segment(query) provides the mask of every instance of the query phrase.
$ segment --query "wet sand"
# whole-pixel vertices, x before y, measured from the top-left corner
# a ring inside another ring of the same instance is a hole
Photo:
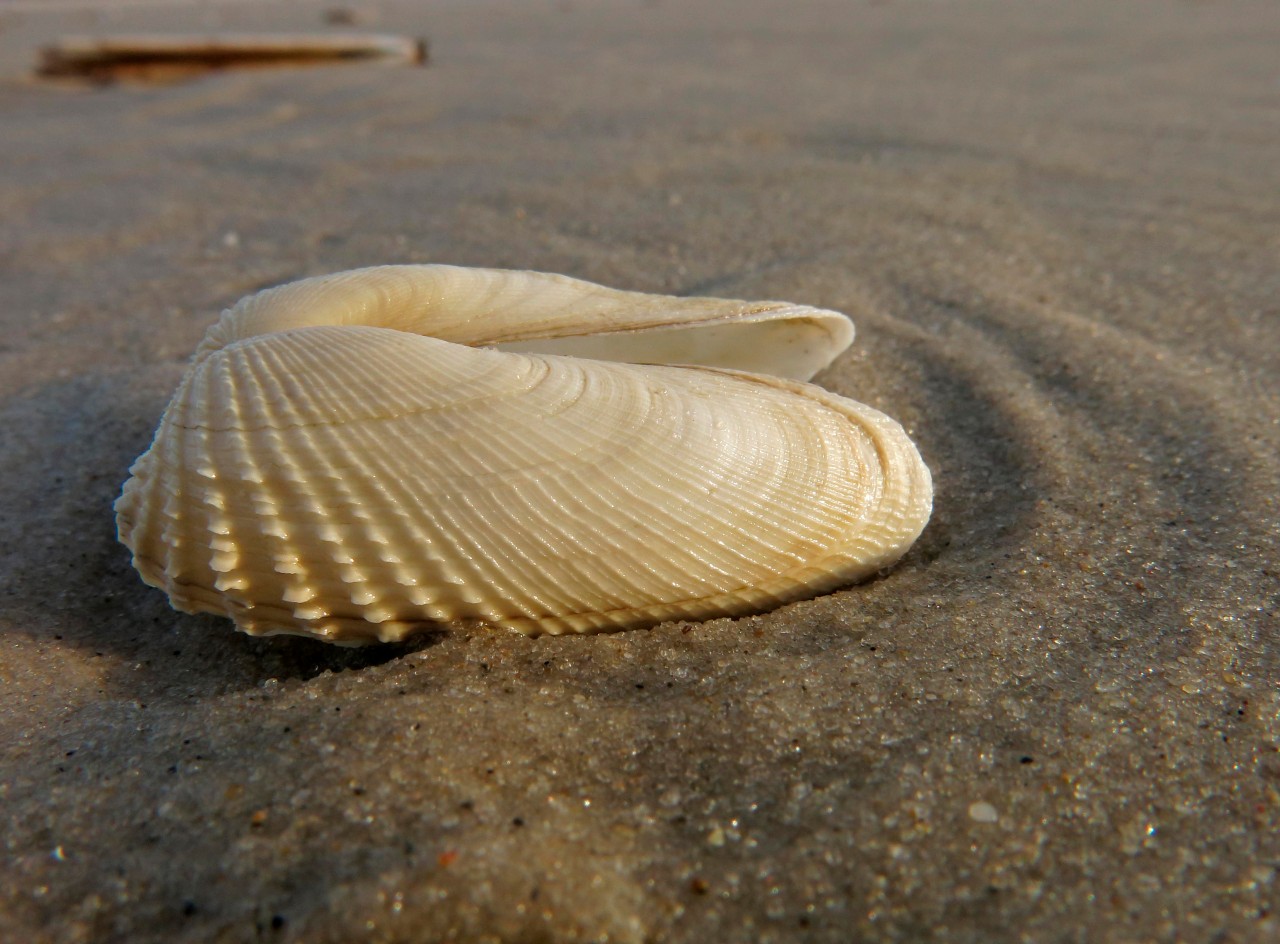
[[[30,941],[1269,941],[1280,935],[1280,719],[1276,492],[1280,473],[1280,18],[1270,2],[802,2],[494,2],[351,6],[356,28],[430,37],[432,65],[235,71],[183,84],[71,89],[25,78],[38,46],[64,33],[149,29],[324,29],[324,5],[76,8],[0,5],[0,631],[0,796],[5,814],[0,939]],[[848,312],[859,340],[818,382],[899,418],[917,440],[937,486],[934,518],[915,549],[887,578],[761,616],[591,637],[529,639],[498,632],[445,632],[409,646],[345,651],[302,640],[244,638],[222,619],[179,615],[138,579],[115,535],[111,504],[208,323],[245,292],[305,275],[385,262],[435,262],[557,271],[627,289],[792,300]]]

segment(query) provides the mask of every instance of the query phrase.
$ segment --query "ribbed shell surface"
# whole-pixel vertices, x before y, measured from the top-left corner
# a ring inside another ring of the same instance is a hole
[[[392,640],[448,620],[476,620],[533,633],[601,630],[754,612],[863,578],[900,558],[928,519],[931,497],[928,472],[900,426],[880,413],[807,384],[714,368],[650,366],[476,348],[391,328],[346,324],[294,327],[208,344],[196,358],[117,505],[120,532],[145,580],[164,589],[178,609],[224,613],[250,633],[296,632],[340,642]]]

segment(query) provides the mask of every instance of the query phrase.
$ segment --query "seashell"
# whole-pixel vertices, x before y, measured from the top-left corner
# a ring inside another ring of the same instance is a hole
[[[758,612],[861,580],[898,561],[922,530],[932,509],[930,473],[899,424],[873,409],[804,382],[852,343],[852,324],[838,313],[784,303],[672,297],[619,291],[553,274],[437,266],[384,266],[304,280],[246,297],[211,327],[116,504],[119,535],[145,582],[164,590],[177,610],[224,614],[251,635],[293,633],[345,644],[395,640],[450,620],[478,621],[534,634],[610,630]]]

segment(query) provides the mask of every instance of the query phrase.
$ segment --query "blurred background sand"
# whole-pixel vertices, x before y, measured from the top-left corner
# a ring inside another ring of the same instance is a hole
[[[487,1],[339,4],[0,4],[0,624],[0,796],[5,816],[0,938],[17,941],[1267,941],[1280,934],[1280,702],[1276,651],[1280,313],[1280,14],[1273,2],[1145,0],[882,2]],[[407,647],[343,651],[300,640],[249,640],[222,620],[178,615],[131,570],[109,507],[208,323],[245,292],[301,276],[369,264],[422,261],[552,270],[628,289],[794,300],[850,313],[857,346],[817,380],[899,418],[917,439],[937,484],[936,516],[914,551],[888,578],[758,617],[572,639],[454,632]],[[30,78],[38,47],[66,33],[341,29],[428,37],[427,69],[377,65],[229,72],[177,85],[80,88]]]

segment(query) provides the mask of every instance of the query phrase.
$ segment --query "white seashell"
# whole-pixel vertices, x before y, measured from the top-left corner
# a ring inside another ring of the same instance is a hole
[[[852,341],[852,323],[837,313],[777,302],[755,303],[622,292],[553,274],[432,266],[386,266],[309,279],[247,297],[210,329],[116,505],[119,532],[145,581],[166,591],[178,610],[225,614],[249,634],[294,633],[342,643],[395,640],[450,620],[476,620],[531,633],[587,632],[757,612],[866,578],[899,559],[924,527],[931,510],[930,474],[899,424],[872,409],[801,382],[829,363]]]

